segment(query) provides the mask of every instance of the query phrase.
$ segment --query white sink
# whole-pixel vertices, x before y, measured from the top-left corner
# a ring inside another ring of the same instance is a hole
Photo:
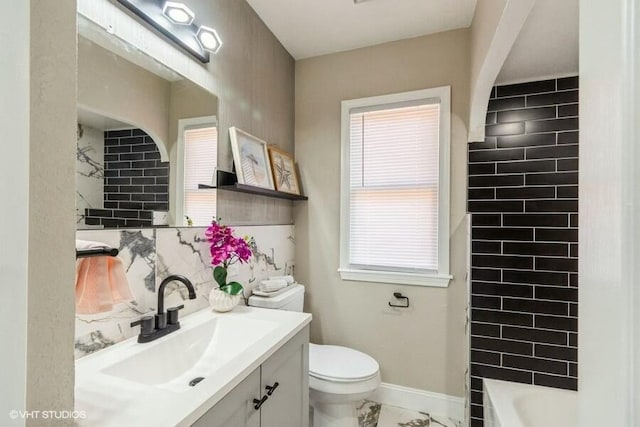
[[[149,343],[138,343],[134,337],[76,361],[75,390],[75,409],[85,416],[76,420],[77,425],[94,427],[132,425],[156,425],[189,426],[271,356],[279,348],[310,322],[310,314],[241,306],[228,313],[215,313],[208,309],[181,318],[181,329]],[[188,384],[198,377],[204,378],[192,386]]]
[[[196,378],[207,378],[249,347],[253,343],[277,327],[277,322],[239,317],[216,317],[188,329],[181,329],[151,343],[139,344],[143,349],[103,369],[103,373],[130,381],[169,389],[177,391],[190,389],[189,383]]]

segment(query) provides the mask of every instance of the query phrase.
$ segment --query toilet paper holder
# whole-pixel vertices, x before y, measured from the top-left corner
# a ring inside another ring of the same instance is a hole
[[[403,300],[404,300],[406,304],[405,305],[401,305],[393,304],[390,302],[387,303],[390,307],[401,308],[408,308],[409,306],[409,298],[403,295],[399,292],[394,292],[393,295],[396,299]]]

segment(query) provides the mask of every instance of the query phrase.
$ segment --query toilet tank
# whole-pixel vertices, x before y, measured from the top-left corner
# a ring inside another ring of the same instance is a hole
[[[256,307],[266,308],[290,311],[303,312],[304,296],[305,289],[303,285],[297,284],[289,289],[277,295],[270,297],[265,297],[254,295],[250,296],[248,300],[248,305]]]

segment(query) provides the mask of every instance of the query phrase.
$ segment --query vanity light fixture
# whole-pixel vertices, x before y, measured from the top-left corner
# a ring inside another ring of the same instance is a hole
[[[186,4],[176,1],[150,0],[115,0],[128,9],[166,37],[203,63],[208,63],[210,59],[210,53],[216,53],[220,50],[222,43],[220,38],[214,29],[200,24],[194,13]]]
[[[164,5],[162,13],[168,19],[175,24],[180,25],[191,25],[194,20],[195,16],[194,12],[182,3],[169,1],[166,1]]]
[[[212,28],[205,26],[200,26],[196,37],[202,48],[206,50],[215,54],[221,49],[222,43],[216,31]]]

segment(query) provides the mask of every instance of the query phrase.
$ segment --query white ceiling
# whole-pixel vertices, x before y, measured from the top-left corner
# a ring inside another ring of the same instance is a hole
[[[350,0],[246,0],[296,60],[326,54],[470,26],[475,8],[476,0],[364,0],[357,4]],[[579,0],[538,0],[505,62],[495,83],[500,84],[514,83],[578,73]]]
[[[256,12],[287,50],[296,60],[336,52],[344,51],[362,47],[470,26],[475,8],[476,0],[365,0],[355,5],[353,0],[247,0]]]
[[[569,75],[574,75],[578,73],[579,6],[579,0],[537,0],[535,5],[504,64],[502,69],[497,78],[496,83],[501,84],[515,83]]]

